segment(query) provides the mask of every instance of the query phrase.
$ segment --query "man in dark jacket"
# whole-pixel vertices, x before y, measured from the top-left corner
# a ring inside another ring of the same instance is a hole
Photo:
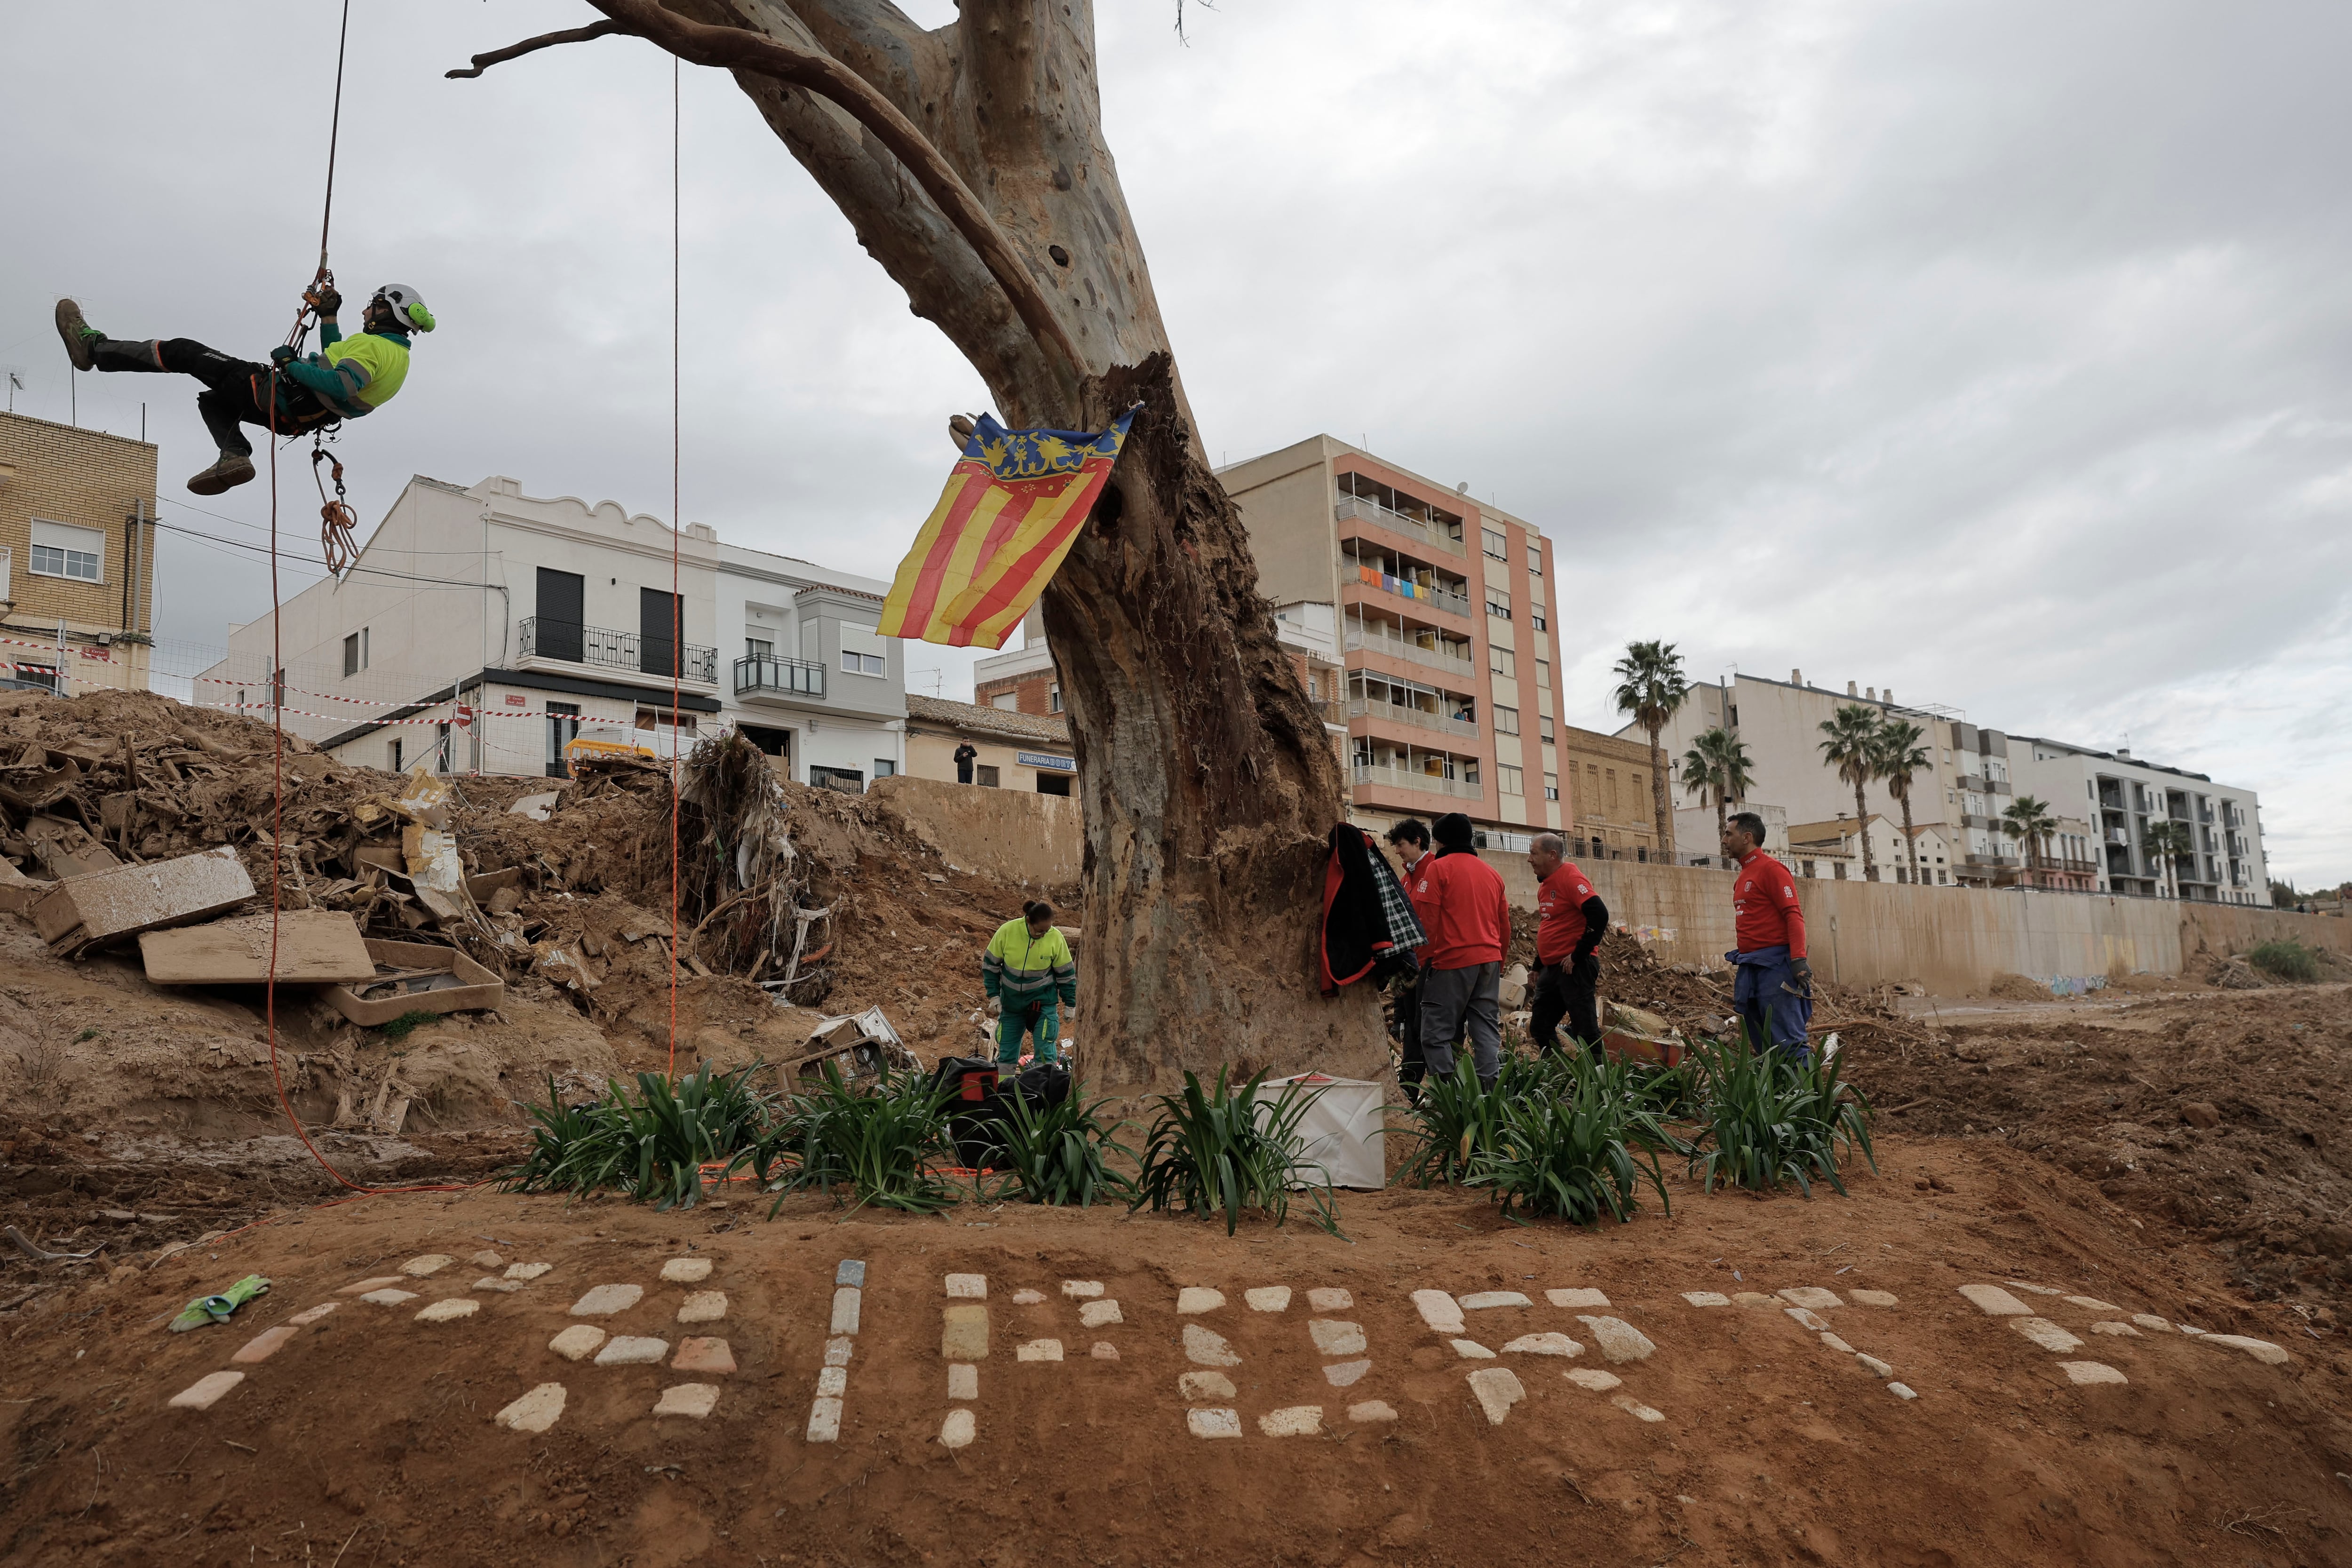
[[[974,776],[974,767],[978,754],[977,750],[968,740],[960,744],[953,754],[958,782],[962,784],[972,784]]]

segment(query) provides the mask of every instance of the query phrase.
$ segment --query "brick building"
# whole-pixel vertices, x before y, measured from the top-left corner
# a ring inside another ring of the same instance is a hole
[[[1562,830],[1570,840],[1572,855],[1580,858],[1649,861],[1658,853],[1650,752],[1645,740],[1633,741],[1571,726],[1559,727],[1562,758],[1570,781],[1565,787],[1572,811],[1570,825]],[[1669,807],[1677,805],[1669,768]]]
[[[151,444],[6,412],[0,415],[0,625],[2,676],[42,684],[68,694],[100,687],[143,689],[147,688],[152,621],[157,448]]]

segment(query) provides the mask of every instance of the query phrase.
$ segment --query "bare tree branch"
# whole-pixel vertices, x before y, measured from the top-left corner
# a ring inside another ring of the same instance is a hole
[[[607,20],[578,28],[561,30],[525,40],[500,49],[473,56],[471,68],[448,70],[445,75],[450,79],[469,79],[480,77],[488,68],[542,49],[565,44],[588,41],[597,37],[617,34],[625,30],[619,23]]]

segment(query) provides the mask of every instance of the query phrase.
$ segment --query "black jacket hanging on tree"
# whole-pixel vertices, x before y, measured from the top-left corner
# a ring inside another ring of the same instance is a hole
[[[1343,822],[1331,829],[1326,871],[1322,928],[1318,947],[1319,980],[1323,995],[1335,996],[1340,987],[1373,973],[1379,980],[1414,964],[1413,950],[1427,940],[1402,886],[1367,833]]]

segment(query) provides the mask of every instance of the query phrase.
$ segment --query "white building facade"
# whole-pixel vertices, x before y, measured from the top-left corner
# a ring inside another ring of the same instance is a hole
[[[2043,738],[2014,736],[2009,742],[2018,790],[2048,802],[2053,814],[2088,820],[2088,849],[2098,891],[2258,905],[2271,902],[2256,792],[2215,783],[2206,775],[2141,761],[2126,751],[2108,752]],[[2164,821],[2185,827],[2189,845],[2169,868],[2148,851],[2148,827]]]

